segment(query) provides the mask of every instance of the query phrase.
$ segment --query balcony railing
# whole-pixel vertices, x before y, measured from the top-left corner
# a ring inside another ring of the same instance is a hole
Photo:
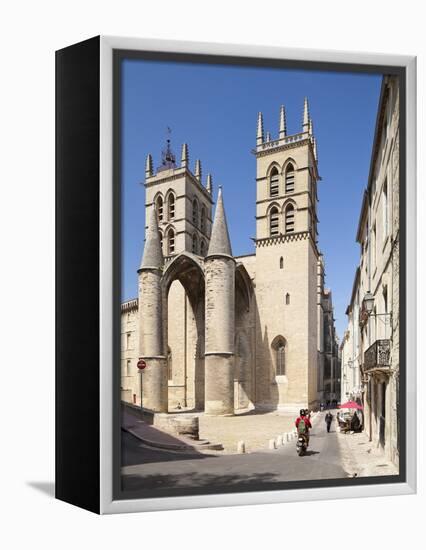
[[[364,356],[364,371],[368,371],[374,369],[389,369],[390,365],[390,339],[384,340],[377,340],[365,351]]]

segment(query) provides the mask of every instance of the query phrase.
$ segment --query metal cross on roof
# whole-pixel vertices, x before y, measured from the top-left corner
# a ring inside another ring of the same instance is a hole
[[[171,141],[170,137],[171,135],[171,128],[167,126],[167,130],[166,130],[168,137],[166,141],[166,147],[162,151],[162,163],[158,170],[158,171],[165,170],[173,169],[177,167],[175,154],[173,152],[170,145]]]

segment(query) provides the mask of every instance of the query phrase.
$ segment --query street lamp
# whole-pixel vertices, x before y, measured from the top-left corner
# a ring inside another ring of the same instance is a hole
[[[366,311],[369,317],[370,316],[378,317],[381,316],[388,316],[391,322],[392,318],[392,312],[378,313],[373,313],[374,303],[375,299],[373,294],[369,291],[368,290],[364,297],[363,302]]]
[[[364,298],[363,303],[364,301],[365,310],[367,311],[368,315],[371,315],[373,311],[374,303],[374,298],[373,294],[369,291],[365,294]]]

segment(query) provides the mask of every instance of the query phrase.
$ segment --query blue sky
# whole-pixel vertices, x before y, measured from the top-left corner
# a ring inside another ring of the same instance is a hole
[[[349,302],[354,274],[359,260],[359,248],[355,238],[363,190],[367,182],[373,136],[382,75],[373,75],[212,65],[136,60],[124,60],[123,67],[122,123],[123,127],[122,161],[123,200],[122,204],[123,222],[122,245],[123,254],[122,277],[122,299],[126,300],[137,296],[137,273],[143,249],[145,218],[144,204],[145,194],[143,185],[146,154],[152,153],[155,168],[161,163],[161,151],[165,144],[167,127],[171,128],[172,147],[179,161],[182,142],[188,143],[192,171],[197,158],[201,159],[204,180],[208,172],[212,172],[216,199],[218,185],[222,185],[229,228],[234,255],[252,253],[254,249],[250,237],[255,237],[255,157],[250,153],[255,145],[257,116],[258,111],[263,111],[265,132],[270,131],[274,139],[278,134],[280,104],[285,104],[288,134],[301,132],[303,101],[307,95],[318,147],[319,169],[322,180],[319,184],[319,246],[326,258],[326,286],[332,289],[338,335],[342,335],[346,325],[345,310]]]

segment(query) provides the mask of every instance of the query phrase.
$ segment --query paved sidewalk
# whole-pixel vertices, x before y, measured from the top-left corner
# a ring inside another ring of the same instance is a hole
[[[375,447],[373,443],[369,441],[367,434],[365,432],[357,433],[339,433],[337,434],[342,460],[342,465],[349,474],[350,477],[362,477],[381,476],[398,475],[398,469],[385,457],[383,452]],[[333,422],[333,428],[335,428],[335,422]]]
[[[201,415],[199,420],[200,432],[200,438],[204,438],[212,441],[220,441],[224,447],[224,452],[228,454],[237,453],[237,446],[239,441],[245,441],[246,452],[250,452],[268,449],[269,440],[274,439],[287,432],[291,432],[294,426],[295,414],[281,413],[278,410],[273,412],[254,412],[242,413],[227,417],[217,417]]]

